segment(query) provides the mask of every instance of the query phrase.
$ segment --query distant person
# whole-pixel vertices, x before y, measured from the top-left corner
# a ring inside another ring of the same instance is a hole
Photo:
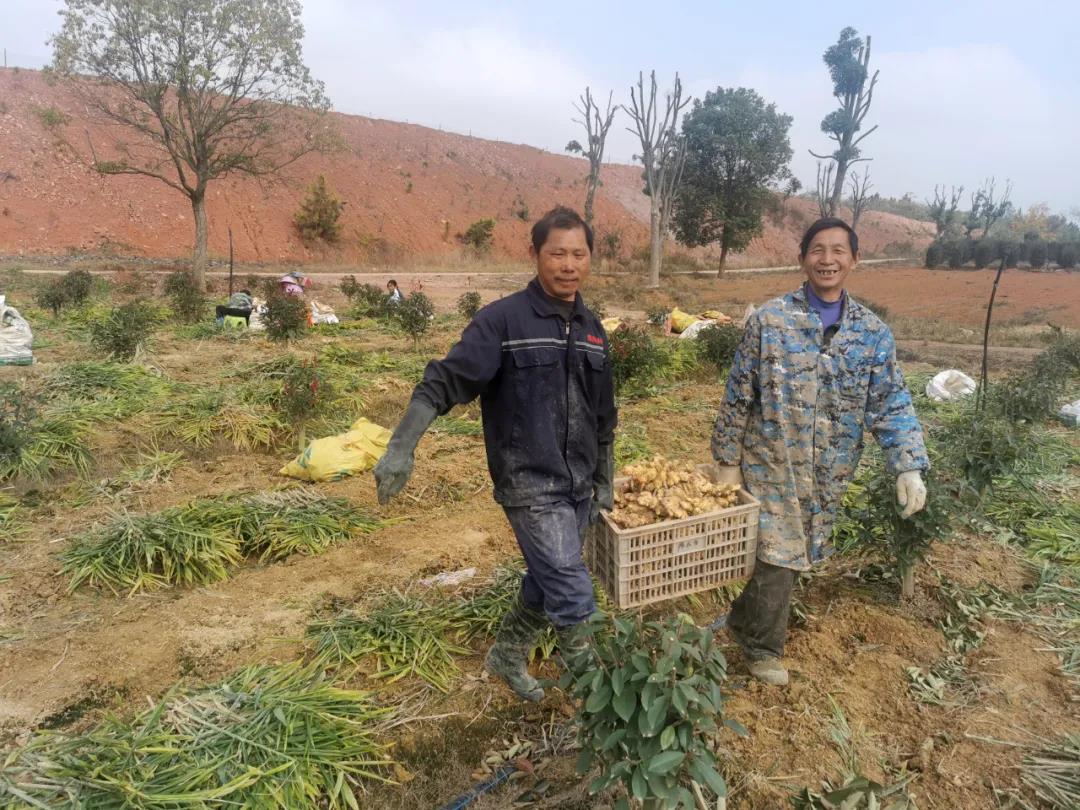
[[[387,282],[386,290],[387,288],[388,295],[387,304],[396,305],[400,303],[405,299],[395,279],[392,279]]]
[[[727,620],[727,631],[742,648],[751,676],[771,685],[787,686],[789,674],[780,661],[786,639],[792,589],[799,574],[832,554],[831,538],[837,507],[852,480],[862,452],[864,431],[869,431],[880,446],[887,472],[896,478],[896,497],[905,519],[924,508],[927,493],[921,473],[930,468],[922,432],[897,359],[893,335],[886,324],[847,294],[844,283],[858,263],[858,236],[844,220],[823,217],[810,226],[800,242],[799,261],[807,280],[795,291],[769,301],[750,315],[731,369],[711,441],[720,483],[741,484],[761,502],[756,566],[751,579],[733,605]]]
[[[216,321],[219,326],[224,325],[226,317],[243,318],[245,324],[250,324],[250,318],[253,308],[253,298],[249,290],[242,290],[231,295],[226,305],[219,305],[215,306]]]
[[[304,289],[310,286],[312,280],[298,271],[293,271],[279,279],[279,283],[281,290],[285,295],[300,296],[304,296]]]

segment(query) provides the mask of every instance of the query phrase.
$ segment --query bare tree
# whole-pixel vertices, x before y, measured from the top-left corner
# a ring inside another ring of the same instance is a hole
[[[853,229],[857,227],[860,218],[866,207],[869,191],[872,186],[869,167],[867,167],[860,178],[857,173],[853,173],[850,179],[851,203],[852,218],[850,223]]]
[[[642,72],[636,87],[631,86],[631,106],[623,107],[632,118],[635,127],[627,129],[638,136],[642,151],[639,157],[644,167],[645,191],[650,197],[650,254],[649,287],[658,288],[665,240],[675,197],[677,193],[686,156],[684,139],[678,134],[679,117],[682,110],[691,100],[682,98],[681,80],[676,72],[674,90],[665,96],[663,114],[658,103],[655,71],[651,71],[647,97]]]
[[[585,220],[591,227],[593,216],[593,208],[596,191],[600,184],[600,177],[606,138],[618,108],[612,104],[613,92],[609,92],[609,99],[603,113],[591,94],[590,88],[586,87],[585,92],[574,106],[580,117],[572,120],[585,128],[587,139],[585,148],[575,139],[566,146],[567,151],[579,153],[588,159],[590,168],[587,180],[584,213]]]
[[[832,215],[830,211],[829,200],[831,193],[833,172],[836,167],[832,164],[824,165],[819,161],[817,165],[816,194],[816,198],[818,207],[819,217],[824,218]]]
[[[935,185],[934,198],[926,201],[928,212],[936,227],[936,238],[944,236],[956,220],[959,202],[964,190],[963,186],[951,187],[947,198],[944,185],[939,186]]]
[[[90,143],[93,167],[103,175],[128,174],[153,178],[186,195],[192,207],[195,226],[193,271],[201,284],[206,266],[208,232],[205,199],[209,182],[236,173],[260,177],[272,176],[301,156],[328,145],[328,133],[321,115],[330,107],[320,82],[313,80],[301,57],[303,30],[299,0],[125,0],[66,0],[61,31],[52,39],[56,72],[69,79],[72,91],[95,116],[134,135],[110,145],[113,152],[102,159]]]
[[[830,155],[822,155],[809,151],[814,157],[834,161],[837,167],[828,199],[827,216],[834,216],[840,207],[847,173],[854,163],[870,160],[861,156],[859,144],[877,129],[876,125],[858,135],[870,107],[879,71],[869,75],[869,66],[871,51],[871,37],[867,36],[864,43],[854,28],[847,27],[842,30],[838,42],[826,50],[823,58],[829,69],[834,88],[834,94],[842,106],[825,117],[821,123],[821,130],[837,143],[837,149]]]

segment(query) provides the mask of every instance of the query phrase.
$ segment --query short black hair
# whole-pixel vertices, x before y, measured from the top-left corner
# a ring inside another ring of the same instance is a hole
[[[800,243],[800,259],[805,258],[811,242],[818,233],[824,230],[835,228],[841,228],[848,233],[849,244],[853,255],[858,255],[858,237],[854,229],[845,221],[836,217],[826,217],[819,219],[809,226],[804,234]]]
[[[395,279],[389,279],[387,283],[388,285],[393,284],[396,288],[398,284]]]
[[[574,210],[565,206],[559,205],[549,211],[539,220],[533,226],[531,231],[532,247],[538,254],[546,241],[551,230],[555,229],[570,230],[580,228],[584,230],[590,255],[593,251],[594,241],[593,231],[581,216]]]
[[[250,290],[245,289],[240,291],[241,293],[249,296],[250,297],[251,295]]]

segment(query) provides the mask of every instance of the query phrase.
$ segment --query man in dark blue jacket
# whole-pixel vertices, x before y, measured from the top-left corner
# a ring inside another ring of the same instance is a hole
[[[557,206],[533,226],[531,251],[538,273],[525,289],[482,308],[444,359],[430,361],[405,413],[374,472],[380,504],[402,490],[412,471],[415,445],[436,416],[480,396],[488,466],[496,500],[504,507],[528,567],[519,594],[503,620],[485,665],[525,700],[539,701],[544,693],[527,669],[528,654],[547,622],[554,624],[565,659],[580,643],[573,632],[595,609],[591,581],[581,556],[587,523],[612,506],[613,442],[617,418],[606,334],[598,318],[585,306],[578,290],[588,276],[593,245],[593,232],[575,211]]]

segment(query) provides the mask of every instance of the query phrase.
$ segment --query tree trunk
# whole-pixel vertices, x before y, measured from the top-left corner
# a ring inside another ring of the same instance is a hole
[[[725,267],[726,260],[729,249],[729,245],[726,239],[722,240],[721,251],[718,267],[717,278],[722,277]]]
[[[663,246],[661,226],[661,218],[658,201],[654,195],[651,199],[650,224],[650,254],[649,287],[655,289],[660,287],[660,273],[662,260]]]
[[[832,193],[830,198],[828,216],[833,217],[837,216],[841,206],[844,183],[849,162],[845,159],[836,160],[836,171]]]
[[[589,176],[587,180],[587,186],[586,197],[584,207],[584,220],[591,229],[592,225],[594,200],[596,191],[598,184],[599,166],[591,166]]]
[[[208,232],[205,205],[205,197],[201,193],[190,197],[191,201],[195,223],[195,243],[192,262],[192,272],[199,289],[205,289],[205,273],[207,265],[207,252]]]
[[[902,592],[903,599],[912,599],[915,595],[915,563],[901,572]]]

